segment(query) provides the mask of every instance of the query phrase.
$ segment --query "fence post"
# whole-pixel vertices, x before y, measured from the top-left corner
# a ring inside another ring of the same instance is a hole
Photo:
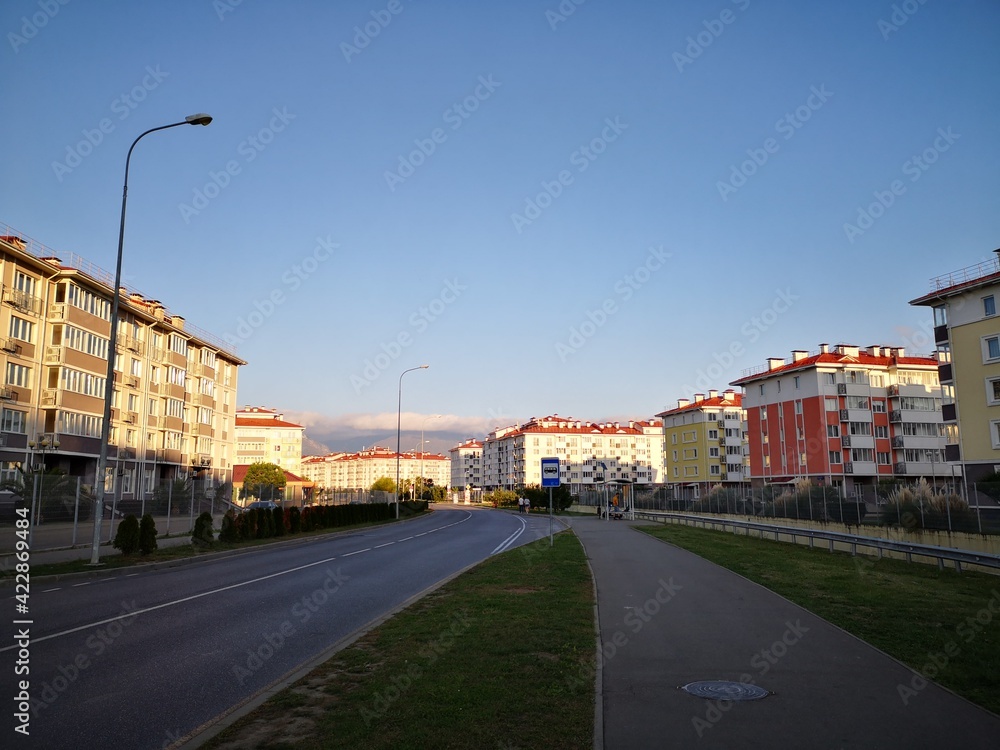
[[[168,501],[167,516],[166,535],[169,536],[170,531],[170,527],[172,507],[172,493],[173,481],[168,479]]]
[[[80,497],[81,485],[81,477],[76,477],[76,491],[75,496],[74,519],[73,532],[72,537],[71,546],[75,546],[76,542],[78,526],[78,521]]]
[[[190,517],[189,522],[189,528],[193,529],[194,514],[195,494],[195,484],[196,480],[192,476],[191,483],[191,492],[189,514]]]
[[[973,492],[975,496],[976,500],[976,509],[978,530],[979,534],[982,534],[982,528],[980,508],[980,502],[979,495],[976,483],[973,483]],[[968,491],[966,487],[967,496],[968,495]]]

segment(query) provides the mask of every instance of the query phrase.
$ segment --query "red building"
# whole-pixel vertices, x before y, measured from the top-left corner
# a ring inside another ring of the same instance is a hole
[[[791,483],[808,478],[816,483],[841,487],[845,496],[874,501],[874,489],[880,479],[904,478],[913,482],[922,477],[935,483],[952,477],[951,467],[944,463],[941,409],[941,397],[936,358],[929,356],[907,356],[903,348],[874,346],[864,349],[848,344],[822,345],[817,353],[795,350],[790,359],[772,358],[731,384],[743,387],[742,405],[746,411],[751,484],[755,485]]]

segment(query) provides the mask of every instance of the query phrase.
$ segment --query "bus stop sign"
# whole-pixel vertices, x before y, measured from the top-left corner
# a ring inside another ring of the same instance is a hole
[[[558,458],[541,458],[541,485],[543,488],[550,487],[560,487],[560,462]]]

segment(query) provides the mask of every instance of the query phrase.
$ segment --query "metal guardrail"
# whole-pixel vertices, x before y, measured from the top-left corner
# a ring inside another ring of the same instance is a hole
[[[798,536],[808,538],[810,547],[814,547],[814,539],[828,540],[830,552],[834,552],[836,543],[849,545],[851,555],[856,555],[858,547],[876,549],[881,559],[883,551],[902,552],[909,563],[914,555],[936,559],[939,569],[944,569],[944,560],[954,563],[955,569],[961,573],[963,564],[972,564],[1000,570],[1000,556],[930,545],[915,544],[859,535],[798,527],[794,527],[676,513],[635,511],[634,517],[664,523],[675,521],[702,527],[721,527],[724,532],[727,526],[737,529],[746,529],[748,536],[751,530],[759,531],[762,539],[765,534],[772,535],[775,541],[781,541],[782,536],[791,538],[793,544]]]

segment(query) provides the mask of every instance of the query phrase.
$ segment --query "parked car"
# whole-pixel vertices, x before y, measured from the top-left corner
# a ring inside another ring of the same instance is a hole
[[[245,512],[252,509],[263,510],[272,510],[279,507],[274,501],[254,501],[247,505],[243,510]]]

